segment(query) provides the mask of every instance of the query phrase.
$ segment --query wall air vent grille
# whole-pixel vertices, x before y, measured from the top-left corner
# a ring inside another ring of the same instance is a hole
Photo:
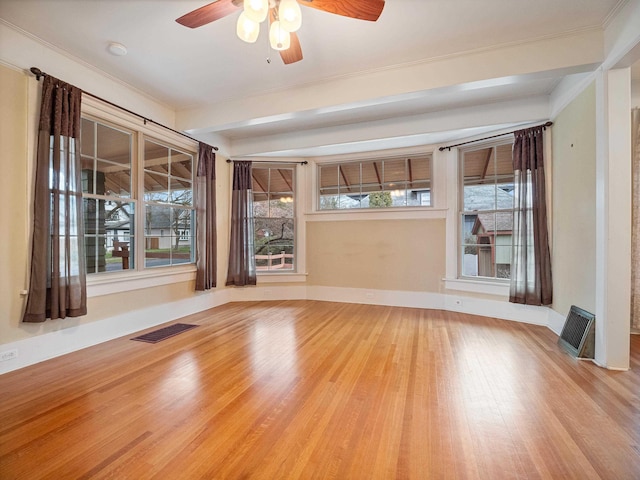
[[[558,344],[574,357],[594,359],[595,332],[595,316],[592,314],[576,306],[572,306],[565,322],[562,332],[558,341]]]

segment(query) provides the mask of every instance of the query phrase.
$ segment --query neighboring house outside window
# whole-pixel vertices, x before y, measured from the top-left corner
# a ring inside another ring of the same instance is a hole
[[[345,161],[340,163],[322,164],[318,166],[318,210],[370,209],[381,208],[424,206],[431,206],[431,154],[407,157],[379,159],[362,161]]]
[[[195,227],[192,182],[195,154],[184,149],[178,149],[162,141],[146,138],[144,133],[83,115],[81,134],[83,196],[87,273],[92,273],[132,270],[194,262],[193,234]],[[139,156],[136,145],[141,143],[143,147]]]
[[[254,241],[257,273],[291,272],[296,270],[295,191],[295,165],[263,163],[254,162],[252,166],[252,180],[254,227]]]
[[[460,250],[459,265],[461,277],[506,280],[510,278],[511,268],[511,253],[514,203],[513,192],[514,179],[512,157],[512,143],[463,151],[461,158],[461,175]]]

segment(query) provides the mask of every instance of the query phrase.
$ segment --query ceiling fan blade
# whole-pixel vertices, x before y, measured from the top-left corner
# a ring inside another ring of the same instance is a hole
[[[376,21],[382,12],[385,4],[385,0],[297,0],[301,5],[317,9],[331,13],[348,17],[370,21]]]
[[[192,11],[175,20],[180,24],[192,28],[196,28],[207,24],[224,17],[238,10],[239,8],[234,2],[233,0],[219,0]]]
[[[294,32],[290,33],[290,37],[291,41],[290,46],[287,50],[280,51],[280,55],[285,65],[297,62],[303,59],[303,56],[299,40],[297,34]]]

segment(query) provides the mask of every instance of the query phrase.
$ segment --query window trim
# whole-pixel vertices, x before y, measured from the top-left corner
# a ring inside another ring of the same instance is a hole
[[[459,146],[448,149],[434,151],[434,164],[439,168],[446,180],[443,185],[446,191],[443,200],[446,206],[446,231],[445,235],[446,255],[445,276],[442,280],[446,291],[456,291],[504,298],[508,297],[510,286],[508,281],[500,280],[492,281],[482,276],[478,279],[471,277],[463,278],[459,277],[459,216],[459,191],[460,187],[459,170]],[[474,147],[487,147],[503,141],[479,141],[474,143]],[[473,141],[473,137],[459,140],[462,141]]]
[[[309,172],[307,177],[306,190],[311,193],[306,199],[304,215],[311,221],[365,219],[373,215],[383,217],[391,215],[388,219],[404,217],[396,216],[400,212],[408,218],[424,218],[424,212],[431,211],[435,212],[435,217],[428,213],[428,218],[443,218],[442,212],[447,208],[442,195],[447,191],[439,185],[446,177],[444,171],[444,164],[439,161],[436,154],[437,146],[433,145],[421,145],[417,146],[383,150],[307,158]],[[391,159],[414,155],[427,155],[431,156],[430,173],[431,206],[404,206],[381,208],[363,208],[324,210],[319,209],[319,166],[328,164]],[[312,217],[317,215],[326,217],[324,219]]]
[[[461,220],[464,214],[469,212],[462,209],[464,205],[464,180],[461,169],[465,153],[490,148],[511,144],[515,141],[513,135],[505,135],[504,137],[483,142],[478,142],[471,146],[460,148],[457,151],[457,186],[456,221],[457,225],[456,244],[457,269],[456,280],[488,285],[510,285],[510,279],[504,278],[464,275],[462,272],[461,254],[462,250]],[[511,211],[515,210],[512,207]]]
[[[164,144],[169,143],[172,147],[194,153],[194,172],[198,159],[198,145],[196,141],[170,131],[153,123],[143,124],[139,117],[105,103],[92,97],[85,96],[82,101],[81,116],[112,125],[117,128],[131,130],[134,135],[134,146],[137,150],[138,158],[141,158],[143,146],[140,141],[140,133],[144,133],[145,137]],[[132,270],[127,272],[117,271],[106,274],[86,275],[88,298],[175,283],[191,281],[195,279],[196,267],[195,263]],[[140,182],[137,168],[134,182]],[[136,264],[140,258],[144,259],[144,255],[137,254]],[[137,242],[141,247],[144,242]]]
[[[281,271],[275,270],[256,270],[256,276],[258,279],[262,278],[265,283],[274,282],[278,282],[277,278],[287,276],[292,277],[300,275],[299,242],[298,237],[300,229],[300,224],[298,220],[300,216],[300,208],[298,204],[299,177],[300,166],[294,162],[288,161],[268,160],[270,161],[262,161],[253,163],[252,168],[273,169],[279,166],[289,168],[293,170],[293,219],[294,227],[293,264],[294,268],[291,270],[285,270]],[[255,217],[255,208],[254,210],[254,219]]]

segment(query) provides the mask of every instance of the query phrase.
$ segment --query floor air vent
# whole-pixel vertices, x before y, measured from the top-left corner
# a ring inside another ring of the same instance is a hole
[[[558,341],[558,344],[574,357],[592,359],[594,358],[595,330],[595,315],[575,306],[572,306],[565,322],[562,332]]]

